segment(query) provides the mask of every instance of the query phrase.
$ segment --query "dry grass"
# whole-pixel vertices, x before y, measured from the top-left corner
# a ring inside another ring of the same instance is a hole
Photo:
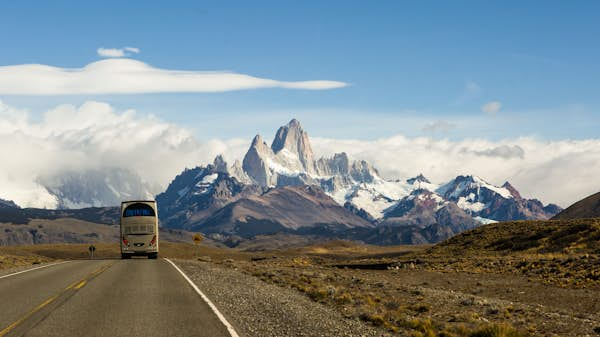
[[[7,269],[29,266],[53,261],[53,259],[42,256],[31,254],[19,254],[17,255],[13,254],[0,254],[0,270]]]
[[[467,307],[456,303],[441,310],[447,304],[440,304],[435,296],[401,284],[395,281],[390,272],[359,271],[332,267],[330,263],[337,260],[314,255],[301,255],[299,256],[280,256],[258,261],[228,261],[222,265],[240,269],[266,282],[295,289],[305,294],[314,301],[336,308],[347,317],[360,319],[365,322],[402,335],[413,336],[499,336],[523,336],[527,334],[509,326],[511,318],[492,313],[482,320],[483,313],[475,312],[483,309],[474,305]],[[459,310],[465,314],[458,320],[456,314],[448,319],[446,313]],[[381,277],[383,273],[388,273],[387,277]]]
[[[568,288],[600,287],[600,219],[589,219],[538,221],[518,221],[487,225],[458,235],[421,253],[407,256],[405,260],[398,261],[399,265],[408,263],[412,260],[419,260],[418,267],[429,270],[477,273],[512,274],[516,273],[546,283]]]

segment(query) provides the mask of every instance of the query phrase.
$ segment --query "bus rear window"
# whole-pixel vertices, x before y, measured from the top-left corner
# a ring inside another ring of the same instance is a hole
[[[148,216],[155,216],[155,214],[154,209],[150,206],[146,204],[138,203],[131,205],[124,209],[123,216],[124,217]]]

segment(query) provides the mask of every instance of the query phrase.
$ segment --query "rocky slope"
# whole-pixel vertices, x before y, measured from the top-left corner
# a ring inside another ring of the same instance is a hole
[[[229,204],[217,212],[203,223],[192,229],[208,233],[215,233],[231,235],[238,235],[246,238],[260,235],[290,232],[295,233],[322,235],[330,235],[354,228],[371,228],[375,225],[346,210],[329,197],[318,187],[303,185],[301,186],[288,186],[272,189],[261,195],[254,195]]]
[[[433,192],[423,189],[418,189],[413,191],[410,195],[400,200],[396,206],[387,212],[382,224],[390,226],[415,226],[419,228],[426,228],[430,225],[437,224],[448,229],[451,234],[455,234],[480,225],[480,222],[476,220],[455,204],[442,198],[441,196]]]
[[[172,228],[191,228],[196,227],[218,210],[230,203],[238,200],[262,193],[263,189],[256,185],[243,183],[231,175],[232,171],[219,155],[213,163],[203,167],[197,167],[193,169],[186,169],[171,182],[166,191],[156,196],[161,226]]]

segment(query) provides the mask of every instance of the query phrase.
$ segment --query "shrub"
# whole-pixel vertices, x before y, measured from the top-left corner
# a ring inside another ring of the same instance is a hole
[[[364,313],[360,315],[360,319],[364,321],[369,322],[376,326],[380,326],[385,324],[385,320],[383,316],[376,314],[372,314]]]
[[[469,337],[520,337],[525,336],[512,327],[505,324],[496,324],[494,325],[490,325],[479,329],[469,335]]]

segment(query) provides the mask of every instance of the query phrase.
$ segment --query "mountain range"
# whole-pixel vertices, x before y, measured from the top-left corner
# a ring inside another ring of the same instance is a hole
[[[377,244],[391,244],[436,242],[480,225],[500,221],[535,219],[547,219],[562,211],[560,207],[552,204],[546,205],[535,199],[525,199],[508,181],[501,186],[493,185],[474,175],[461,175],[443,184],[434,184],[421,174],[409,179],[384,179],[374,166],[363,160],[351,160],[346,153],[335,153],[328,157],[316,158],[312,150],[309,136],[298,120],[294,119],[278,129],[270,147],[259,134],[254,137],[241,163],[235,160],[231,166],[220,155],[210,164],[185,170],[175,177],[164,192],[156,195],[162,227],[203,232],[218,241],[238,242],[260,235],[281,233],[319,238],[343,238]],[[151,198],[150,189],[139,176],[126,170],[115,168],[103,171],[68,172],[57,176],[40,178],[39,182],[57,199],[60,208],[78,208],[88,206],[117,206],[121,200],[135,198]],[[0,208],[17,206],[8,202],[0,202]]]
[[[551,204],[545,206],[537,199],[524,199],[508,181],[499,188],[474,175],[459,176],[443,185],[432,184],[423,174],[404,180],[387,180],[368,162],[361,160],[351,160],[346,153],[337,153],[329,157],[315,158],[308,134],[295,119],[278,129],[270,147],[259,134],[255,136],[241,164],[236,161],[230,167],[221,156],[217,156],[212,164],[185,170],[173,180],[165,192],[156,196],[163,226],[204,232],[220,239],[232,236],[247,238],[257,235],[285,232],[290,233],[362,240],[371,243],[413,243],[436,242],[468,229],[491,222],[527,219],[548,219],[560,211],[561,207]]]

